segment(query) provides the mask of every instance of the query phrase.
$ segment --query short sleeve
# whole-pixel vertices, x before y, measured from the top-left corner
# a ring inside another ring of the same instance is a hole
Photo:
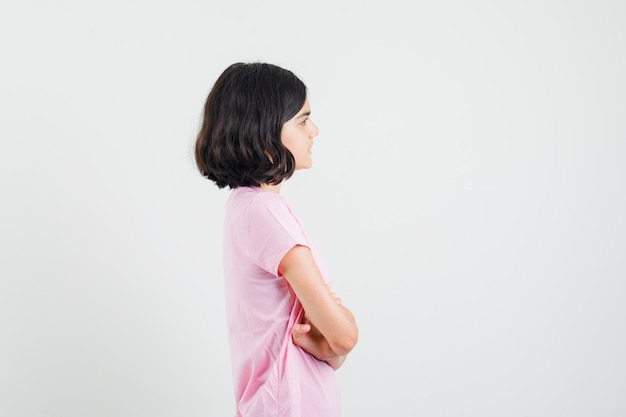
[[[244,214],[247,221],[246,230],[244,235],[246,252],[252,261],[261,268],[275,276],[279,275],[278,268],[281,261],[288,251],[296,245],[310,246],[297,219],[284,199],[277,195],[265,195],[259,194],[253,200]]]

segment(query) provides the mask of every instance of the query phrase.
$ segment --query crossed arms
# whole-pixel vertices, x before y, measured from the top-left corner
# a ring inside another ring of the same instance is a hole
[[[319,360],[327,362],[334,370],[338,369],[344,362],[347,354],[354,348],[358,339],[358,330],[354,317],[350,311],[341,304],[341,300],[331,292],[324,281],[311,252],[306,246],[296,245],[283,258],[279,266],[279,271],[289,283],[304,309],[305,313],[302,322],[294,326],[292,336],[294,343],[312,355]]]

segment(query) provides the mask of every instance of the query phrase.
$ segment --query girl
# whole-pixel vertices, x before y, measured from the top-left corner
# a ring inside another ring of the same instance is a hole
[[[226,204],[223,254],[227,316],[236,406],[236,417],[328,417],[340,415],[338,384],[334,372],[357,343],[358,331],[353,315],[330,290],[318,257],[292,210],[280,193],[281,184],[297,170],[312,167],[311,148],[318,129],[310,118],[311,111],[304,84],[292,72],[271,64],[259,63],[236,63],[227,68],[217,80],[206,101],[203,122],[196,141],[195,156],[200,172],[219,187],[232,189]]]

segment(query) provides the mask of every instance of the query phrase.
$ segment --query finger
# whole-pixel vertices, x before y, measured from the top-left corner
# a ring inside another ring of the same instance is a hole
[[[292,333],[292,339],[294,343],[299,345],[304,338],[304,336],[309,330],[310,332],[310,325],[306,324],[302,325],[295,324],[293,328]]]
[[[309,324],[295,324],[293,328],[293,333],[304,334],[310,331],[311,328]]]

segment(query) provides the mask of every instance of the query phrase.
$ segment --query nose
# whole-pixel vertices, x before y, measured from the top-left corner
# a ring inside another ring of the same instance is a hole
[[[319,134],[319,130],[315,123],[314,124],[311,120],[310,125],[309,137],[311,138],[311,139],[315,137]]]

